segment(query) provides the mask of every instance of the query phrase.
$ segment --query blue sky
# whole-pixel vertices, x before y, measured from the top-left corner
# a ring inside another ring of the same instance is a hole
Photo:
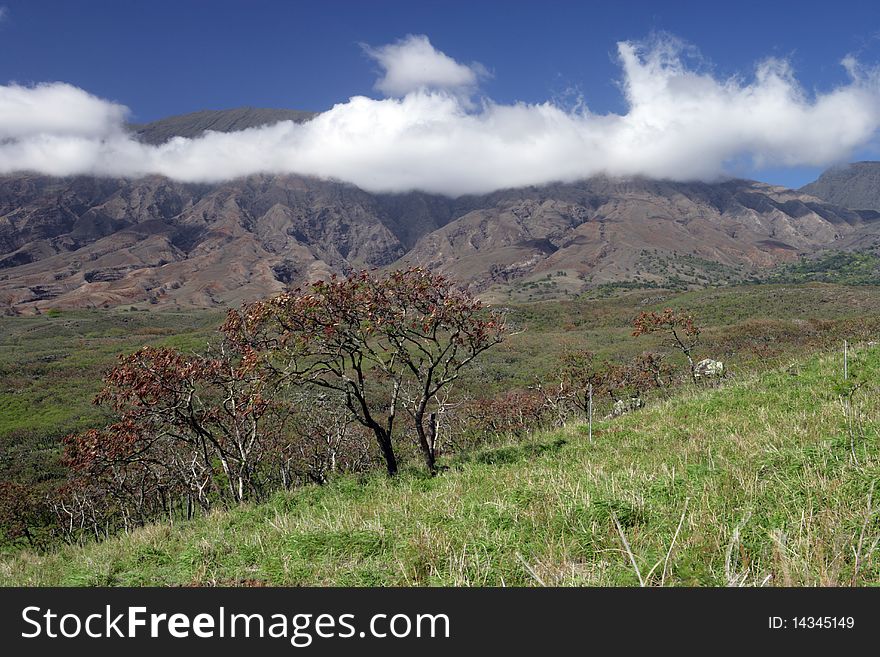
[[[642,39],[656,32],[670,32],[699,49],[703,67],[719,78],[753,74],[757,62],[771,56],[789,60],[800,83],[808,92],[831,89],[847,80],[839,61],[848,54],[871,66],[880,62],[880,3],[860,2],[543,2],[306,2],[160,0],[142,1],[86,1],[0,0],[0,83],[29,84],[60,80],[130,107],[133,120],[144,121],[200,109],[251,106],[324,110],[357,94],[380,97],[373,88],[378,69],[358,44],[383,45],[409,34],[426,34],[435,48],[464,63],[481,62],[492,74],[481,83],[480,92],[500,103],[563,101],[576,89],[593,112],[623,112],[627,109],[617,82],[622,78],[615,45],[618,41]],[[760,179],[793,186],[812,180],[818,167],[801,166],[761,170]],[[853,159],[877,157],[870,149],[860,149]]]

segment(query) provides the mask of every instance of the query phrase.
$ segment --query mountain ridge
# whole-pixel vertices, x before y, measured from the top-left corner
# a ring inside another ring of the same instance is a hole
[[[480,293],[551,277],[559,293],[578,293],[596,284],[629,281],[659,286],[673,277],[697,286],[723,279],[739,277],[826,248],[880,228],[880,213],[839,208],[798,192],[751,181],[731,181],[717,184],[596,178],[576,183],[514,189],[454,199],[416,192],[400,195],[376,195],[343,183],[296,176],[259,175],[216,185],[182,184],[156,176],[137,180],[80,178],[61,179],[24,175],[0,177],[0,302],[10,313],[57,307],[109,306],[140,303],[168,306],[210,306],[230,304],[283,291],[307,281],[354,269],[417,265],[428,266],[461,280]]]
[[[801,191],[831,203],[857,209],[867,209],[880,211],[880,162],[874,161],[862,161],[836,166],[824,171],[817,180],[802,187]]]
[[[303,123],[317,116],[318,112],[285,109],[242,107],[224,110],[204,110],[167,117],[151,122],[139,124],[128,124],[128,129],[141,141],[155,145],[163,143],[174,137],[196,138],[208,131],[233,132],[272,124],[288,120],[298,123]]]

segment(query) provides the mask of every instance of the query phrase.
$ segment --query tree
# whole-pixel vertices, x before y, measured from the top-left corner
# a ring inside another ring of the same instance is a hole
[[[334,473],[365,471],[375,465],[368,433],[364,427],[357,423],[341,402],[338,394],[327,394],[331,391],[317,391],[304,390],[294,396],[294,411],[289,422],[290,429],[285,436],[274,444],[270,459],[281,475],[281,484],[286,490],[297,484],[308,483],[325,484]]]
[[[238,503],[262,493],[262,480],[256,475],[268,442],[283,430],[287,412],[268,395],[250,352],[236,350],[234,344],[222,343],[207,355],[185,355],[173,349],[146,347],[121,358],[105,379],[105,386],[96,399],[96,403],[109,405],[119,416],[119,421],[101,430],[94,430],[68,440],[68,459],[77,471],[95,476],[110,475],[130,485],[136,470],[140,497],[145,485],[159,496],[179,482],[205,507],[209,506],[218,462],[225,485],[215,492]]]
[[[641,312],[633,322],[633,335],[637,337],[641,335],[659,332],[666,332],[672,339],[672,346],[682,352],[688,361],[692,381],[696,384],[695,365],[693,353],[699,342],[701,330],[696,324],[693,314],[668,308],[661,313],[653,312]]]
[[[15,542],[23,537],[31,548],[36,547],[37,542],[33,529],[43,524],[44,509],[36,493],[30,486],[10,481],[1,481],[0,486],[0,530],[8,542]]]
[[[399,411],[404,410],[412,420],[425,465],[432,474],[436,472],[438,394],[453,383],[476,356],[502,340],[505,326],[500,315],[485,310],[481,302],[456,286],[451,280],[418,267],[377,276],[364,271],[311,284],[307,289],[284,294],[230,312],[222,330],[229,339],[258,355],[262,363],[278,382],[322,388],[339,393],[344,405],[356,420],[373,433],[391,477],[398,469],[394,440]]]
[[[185,477],[178,476],[174,466],[179,461],[174,439],[127,419],[104,427],[69,436],[64,439],[64,463],[73,474],[64,488],[65,495],[58,499],[59,519],[71,509],[70,504],[76,499],[81,510],[92,503],[114,510],[108,514],[116,516],[125,530],[144,523],[159,512],[170,513],[174,498],[185,488]]]
[[[578,412],[585,418],[589,417],[593,395],[600,391],[604,382],[603,370],[596,362],[594,353],[585,349],[578,349],[564,352],[560,360],[559,374],[560,382],[568,392],[571,399]]]

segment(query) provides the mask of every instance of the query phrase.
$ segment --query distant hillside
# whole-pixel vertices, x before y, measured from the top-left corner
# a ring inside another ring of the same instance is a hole
[[[245,107],[226,110],[206,110],[170,117],[144,124],[133,124],[129,126],[141,141],[152,144],[161,144],[176,136],[191,138],[201,136],[205,131],[232,132],[288,120],[300,123],[307,121],[315,116],[316,112],[282,109],[270,109]]]
[[[34,308],[108,306],[147,302],[163,306],[220,306],[269,295],[313,279],[352,269],[422,264],[469,284],[475,292],[504,295],[509,293],[522,300],[577,294],[604,283],[673,288],[734,282],[806,254],[873,245],[880,227],[879,212],[858,212],[821,202],[799,192],[752,181],[736,180],[713,184],[596,178],[575,183],[505,190],[486,195],[451,198],[415,192],[401,195],[371,194],[349,184],[297,176],[258,175],[214,185],[183,184],[155,176],[132,180],[83,177],[62,179],[28,174],[0,177],[0,312],[34,312]]]
[[[852,251],[830,251],[802,259],[795,263],[788,263],[773,269],[762,278],[760,282],[779,283],[797,283],[819,282],[849,285],[880,285],[880,256],[870,252],[854,250]]]
[[[801,188],[802,193],[809,194],[832,204],[859,210],[880,210],[880,162],[872,161],[864,161],[831,168],[826,171],[815,181]]]

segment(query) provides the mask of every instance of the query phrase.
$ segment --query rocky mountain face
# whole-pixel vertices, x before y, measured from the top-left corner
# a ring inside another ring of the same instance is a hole
[[[545,273],[597,283],[622,281],[662,283],[672,277],[699,284],[733,278],[823,249],[866,229],[879,215],[875,212],[857,212],[824,203],[813,197],[757,182],[739,180],[715,184],[597,178],[577,184],[507,191],[481,198],[475,209],[422,238],[404,259],[441,269],[465,280],[504,282]]]
[[[801,192],[814,196],[828,203],[861,210],[880,211],[880,162],[872,161],[864,161],[831,168],[825,172],[815,181],[801,188]],[[880,222],[869,222],[863,228],[845,236],[834,244],[835,249],[851,251],[870,251],[880,255]]]
[[[234,303],[274,293],[307,281],[350,269],[419,264],[450,274],[480,291],[553,275],[569,290],[609,281],[663,282],[674,275],[699,283],[771,266],[861,235],[880,226],[877,212],[854,212],[796,192],[744,180],[712,185],[595,179],[575,184],[501,191],[487,196],[453,199],[417,193],[388,196],[370,194],[350,185],[294,176],[256,176],[219,185],[186,185],[156,177],[134,180],[85,178],[55,179],[32,175],[0,178],[0,302],[8,311],[140,303],[205,306]]]
[[[880,162],[865,161],[831,168],[823,173],[817,180],[801,188],[801,192],[812,195],[829,203],[857,209],[867,209],[880,211]]]
[[[836,248],[873,248],[880,235],[880,211],[853,210],[816,198],[821,189],[795,191],[739,179],[716,184],[597,178],[577,183],[517,189],[455,199],[427,194],[375,195],[343,183],[296,176],[260,175],[216,185],[181,184],[158,176],[134,180],[81,177],[60,179],[24,173],[0,178],[0,312],[32,312],[53,307],[83,307],[134,304],[213,306],[231,304],[276,293],[311,280],[351,269],[422,265],[447,273],[485,294],[551,283],[561,292],[576,292],[603,282],[700,284],[733,280],[803,255]],[[163,126],[141,127],[144,140],[208,129],[233,129],[280,119],[250,109],[239,115],[172,117]]]
[[[36,176],[0,177],[0,303],[9,306],[61,306],[115,305],[145,301],[205,306],[257,297],[283,290],[290,285],[350,269],[382,267],[401,259],[416,238],[412,231],[429,232],[452,214],[444,200],[434,209],[431,197],[382,199],[347,185],[291,176],[259,176],[215,186],[185,185],[155,177],[131,181],[78,178],[60,180]]]

